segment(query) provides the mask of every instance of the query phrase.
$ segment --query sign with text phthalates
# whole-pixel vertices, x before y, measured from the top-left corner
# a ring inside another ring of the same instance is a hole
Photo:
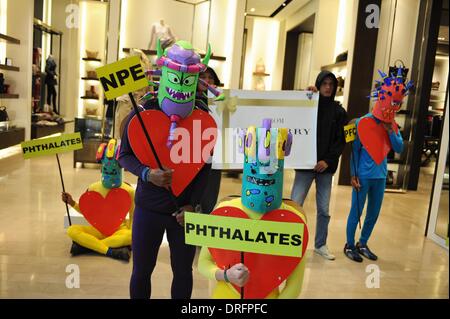
[[[36,139],[28,141],[22,142],[21,145],[24,159],[27,159],[40,156],[57,154],[64,152],[78,150],[83,148],[80,132],[75,133],[63,134],[53,137]]]
[[[123,59],[96,69],[97,74],[104,91],[106,98],[110,100],[131,92],[141,89],[149,85],[145,75],[145,71],[141,65],[139,56],[134,56],[132,57]]]
[[[303,247],[303,236],[305,229],[305,225],[299,223],[281,222],[247,219],[185,212],[185,240],[186,244],[239,251],[282,256],[302,257]]]
[[[239,90],[224,90],[225,101],[216,101],[210,107],[214,118],[218,126],[219,133],[213,156],[213,169],[242,169],[244,157],[239,151],[239,129],[245,129],[251,126],[259,127],[264,119],[268,118],[272,119],[272,128],[288,128],[294,137],[290,156],[285,158],[285,168],[296,169],[313,169],[317,162],[316,139],[318,103],[319,94],[306,91],[261,91]]]

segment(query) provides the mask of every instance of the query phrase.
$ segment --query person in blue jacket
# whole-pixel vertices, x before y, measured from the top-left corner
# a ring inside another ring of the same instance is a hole
[[[375,139],[381,141],[397,153],[401,153],[403,149],[403,139],[395,120],[395,113],[399,111],[404,97],[412,86],[412,82],[404,83],[403,71],[400,67],[396,76],[389,76],[379,71],[383,81],[377,81],[379,85],[371,96],[377,100],[372,112],[356,120],[357,135],[353,145],[350,165],[351,169],[351,184],[353,188],[351,209],[348,217],[346,233],[347,241],[344,248],[344,254],[353,261],[362,262],[361,255],[371,260],[377,260],[378,256],[370,250],[367,244],[378,218],[382,205],[385,189],[387,174],[387,156],[380,158],[374,155],[376,152],[375,148],[382,147],[382,145],[377,145],[370,134],[386,134],[388,138]],[[355,232],[365,204],[366,198],[368,198],[367,211],[359,241],[355,244]],[[373,128],[380,126],[384,129],[378,130]]]

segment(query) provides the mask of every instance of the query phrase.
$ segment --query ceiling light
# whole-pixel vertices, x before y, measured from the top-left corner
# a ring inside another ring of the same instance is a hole
[[[286,6],[286,3],[283,3],[282,5],[283,7]]]
[[[255,12],[255,8],[251,8],[250,11],[251,12]]]

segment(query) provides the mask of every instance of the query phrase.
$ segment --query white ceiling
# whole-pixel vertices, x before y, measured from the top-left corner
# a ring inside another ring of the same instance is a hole
[[[251,15],[265,16],[269,17],[284,1],[285,0],[248,0],[247,3],[247,13]],[[255,8],[255,12],[250,12],[251,8]]]

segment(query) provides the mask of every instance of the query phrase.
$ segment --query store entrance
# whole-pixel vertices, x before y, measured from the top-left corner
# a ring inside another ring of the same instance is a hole
[[[282,90],[300,90],[305,89],[314,83],[310,83],[310,70],[313,36],[314,29],[315,13],[294,28],[287,32],[284,64],[283,73]]]

